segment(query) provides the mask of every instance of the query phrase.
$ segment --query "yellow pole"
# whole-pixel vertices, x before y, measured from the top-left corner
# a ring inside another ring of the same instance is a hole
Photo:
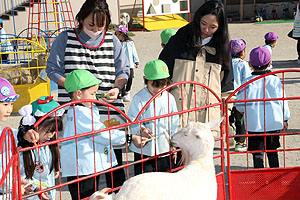
[[[243,17],[244,9],[243,4],[244,0],[240,0],[240,21],[243,21]]]

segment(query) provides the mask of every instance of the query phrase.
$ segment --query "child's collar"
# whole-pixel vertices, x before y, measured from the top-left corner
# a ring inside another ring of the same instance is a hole
[[[265,70],[263,71],[255,71],[250,74],[255,75],[261,75],[266,74],[272,71],[270,70]]]

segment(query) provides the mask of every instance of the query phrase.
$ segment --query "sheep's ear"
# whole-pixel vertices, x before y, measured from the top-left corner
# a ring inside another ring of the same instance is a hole
[[[219,119],[211,121],[206,123],[210,128],[211,129],[216,127],[223,121],[223,117],[220,117]]]

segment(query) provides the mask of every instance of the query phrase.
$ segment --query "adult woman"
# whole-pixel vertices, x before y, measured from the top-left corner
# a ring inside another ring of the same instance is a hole
[[[176,34],[171,38],[160,54],[159,59],[165,61],[169,68],[172,80],[172,82],[187,81],[196,81],[208,86],[220,97],[224,95],[231,90],[233,90],[233,75],[230,58],[228,28],[223,3],[216,1],[208,1],[201,6],[196,12],[192,22],[178,30]],[[182,89],[179,86],[171,91],[176,100],[178,109],[185,110],[197,106],[207,105],[216,101],[212,96],[207,94],[207,90],[201,87],[196,87],[196,90],[189,85],[184,85]],[[205,122],[213,120],[220,117],[220,110],[216,108],[210,108],[205,110],[194,112],[184,114],[182,121],[184,126],[190,120]],[[197,103],[195,106],[195,96],[197,96]]]
[[[109,95],[105,100],[109,101],[113,105],[124,111],[124,105],[121,99],[117,98],[119,93],[126,83],[130,72],[129,64],[120,42],[117,37],[107,31],[111,20],[110,13],[106,1],[100,0],[86,0],[82,6],[76,17],[78,24],[77,28],[67,30],[61,33],[53,43],[47,63],[46,71],[50,79],[58,83],[59,87],[58,94],[58,102],[61,104],[68,102],[70,99],[68,93],[64,88],[65,76],[75,69],[87,69],[97,77],[102,80],[98,93],[105,93]],[[98,106],[100,111],[101,121],[107,125],[112,125],[124,123],[124,119],[120,116],[118,112],[111,109],[109,111],[110,122],[108,119],[108,107]],[[113,187],[120,186],[125,180],[124,170],[122,169],[114,173]],[[122,165],[122,149],[116,149],[115,152],[119,165]],[[106,175],[108,187],[112,187],[110,173]],[[71,195],[77,197],[75,193]]]
[[[300,16],[299,3],[298,3],[295,17],[294,21],[294,25],[292,33],[292,38],[296,39],[297,41],[297,48],[298,58],[297,63],[300,64]]]

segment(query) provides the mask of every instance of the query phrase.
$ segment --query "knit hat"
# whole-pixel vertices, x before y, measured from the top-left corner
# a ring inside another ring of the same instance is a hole
[[[28,105],[23,106],[19,111],[19,114],[23,116],[22,124],[25,125],[33,125],[36,121],[35,117],[42,117],[54,109],[60,106],[58,103],[53,100],[53,96],[42,96],[35,101]],[[56,111],[56,115],[58,116],[62,116],[65,110],[63,109],[59,109],[61,110]],[[50,116],[55,116],[55,113],[54,113]]]
[[[250,62],[253,66],[257,66],[258,67],[267,65],[271,61],[271,57],[270,53],[268,49],[264,47],[258,47],[254,49],[250,52]]]
[[[144,70],[145,78],[148,80],[155,80],[167,78],[170,76],[169,73],[169,71],[167,65],[161,60],[152,60],[148,62],[147,62],[144,68]]]
[[[75,70],[70,73],[67,76],[65,80],[65,89],[69,92],[74,92],[84,88],[87,88],[101,83],[102,82],[101,80],[96,78],[92,73],[87,70]]]
[[[274,32],[269,32],[267,33],[266,33],[264,37],[266,39],[264,40],[270,41],[274,41],[278,39],[278,37],[276,33]]]
[[[172,29],[164,29],[166,30],[162,31],[160,35],[161,39],[161,43],[163,44],[167,44],[169,40],[172,36],[176,34],[176,30]]]
[[[120,25],[113,30],[118,31],[125,33],[128,33],[128,28],[124,25]]]
[[[10,82],[5,79],[0,77],[0,102],[12,102],[17,100],[19,96],[19,95],[15,93],[14,89]]]
[[[233,41],[232,39],[230,43],[231,51],[231,55],[234,55],[240,52],[246,48],[246,42],[242,39],[233,39]]]

